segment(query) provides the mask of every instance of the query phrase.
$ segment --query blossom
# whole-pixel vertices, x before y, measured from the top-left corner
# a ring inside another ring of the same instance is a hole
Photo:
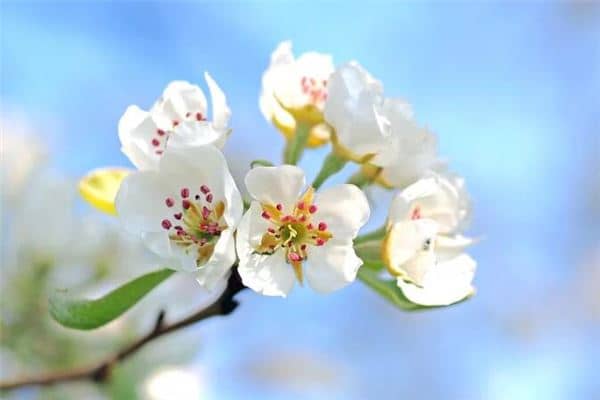
[[[469,203],[462,179],[433,174],[428,177],[420,180],[408,187],[396,196],[391,205],[388,220],[388,231],[383,243],[383,258],[390,273],[397,277],[397,282],[407,298],[416,303],[426,305],[448,305],[463,299],[473,293],[472,281],[476,266],[475,261],[462,251],[474,241],[459,234],[469,214]]]
[[[205,72],[205,78],[210,92],[212,103],[212,120],[207,120],[207,100],[202,90],[197,86],[185,81],[173,81],[167,86],[162,95],[148,112],[134,105],[129,106],[119,121],[118,128],[122,151],[139,170],[156,169],[160,158],[164,152],[166,147],[177,147],[196,146],[210,144],[222,148],[229,133],[228,125],[231,112],[227,105],[225,95],[209,74]]]
[[[304,116],[309,115],[313,123],[307,142],[308,146],[314,147],[324,144],[330,140],[330,128],[322,122],[322,113],[328,94],[328,79],[334,69],[331,55],[314,52],[308,52],[303,54],[296,59],[293,54],[291,42],[286,41],[279,44],[272,54],[270,65],[263,75],[262,80],[262,89],[259,101],[261,111],[266,119],[271,122],[289,139],[295,134],[297,119],[300,114]]]
[[[140,235],[146,246],[162,258],[172,269],[194,272],[200,284],[208,288],[213,287],[229,270],[235,261],[235,252],[233,234],[241,218],[243,211],[241,196],[229,171],[225,158],[219,150],[212,146],[193,146],[184,148],[168,147],[160,160],[156,171],[138,171],[125,178],[115,200],[118,216],[127,231]]]
[[[440,169],[445,163],[439,158],[437,136],[426,128],[420,126],[415,122],[410,104],[401,99],[385,98],[382,112],[389,124],[390,134],[385,147],[370,161],[370,165],[364,165],[363,172],[375,177],[377,182],[386,187],[395,188],[403,188],[423,177],[427,172]],[[369,169],[374,172],[369,173]]]
[[[308,283],[315,291],[325,293],[342,288],[354,280],[362,261],[357,257],[353,248],[353,238],[369,218],[370,210],[364,193],[355,186],[346,184],[331,187],[316,194],[311,186],[305,189],[305,176],[300,168],[288,165],[276,167],[257,167],[249,171],[245,179],[246,187],[254,200],[240,223],[237,236],[237,250],[240,261],[238,270],[245,285],[262,294],[273,296],[286,296],[294,286],[295,277],[302,285],[305,275]]]
[[[370,75],[362,66],[355,62],[350,62],[338,68],[332,75],[329,81],[329,92],[324,108],[324,118],[335,130],[333,143],[337,151],[343,154],[346,158],[361,163],[367,161],[383,150],[389,141],[390,133],[389,122],[384,113],[383,85]]]

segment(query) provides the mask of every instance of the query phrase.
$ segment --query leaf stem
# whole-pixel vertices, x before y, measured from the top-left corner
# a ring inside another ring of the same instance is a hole
[[[312,185],[316,190],[331,176],[337,173],[344,167],[347,162],[347,160],[339,155],[334,151],[328,154],[323,163],[321,169],[312,184]]]
[[[284,152],[284,164],[296,165],[299,161],[303,153],[305,147],[308,140],[310,129],[310,125],[301,122],[297,122],[295,131],[294,135],[291,139],[287,141],[286,146]]]
[[[355,245],[374,240],[380,240],[385,236],[386,232],[386,227],[385,225],[373,231],[359,236],[354,239],[354,243]]]

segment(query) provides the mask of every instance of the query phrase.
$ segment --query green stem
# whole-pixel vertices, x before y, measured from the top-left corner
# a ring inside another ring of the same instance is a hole
[[[384,225],[376,230],[359,236],[354,240],[354,245],[374,240],[380,240],[385,236],[386,232],[386,226]]]
[[[284,164],[296,165],[301,157],[307,142],[309,135],[310,129],[310,125],[303,123],[297,122],[294,136],[289,140],[287,142],[286,147],[284,151]]]
[[[317,176],[311,185],[316,189],[317,189],[331,176],[337,173],[344,167],[347,162],[347,160],[334,152],[336,151],[332,151],[331,153],[327,155]]]

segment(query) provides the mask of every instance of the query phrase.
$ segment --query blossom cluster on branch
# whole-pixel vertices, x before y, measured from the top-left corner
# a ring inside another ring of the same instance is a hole
[[[403,99],[385,96],[383,85],[355,60],[336,67],[330,55],[310,52],[294,57],[290,42],[282,42],[273,52],[269,66],[263,75],[259,105],[262,113],[287,139],[281,166],[264,160],[253,162],[243,181],[249,196],[246,200],[232,176],[221,149],[232,133],[229,123],[232,114],[223,91],[207,72],[205,78],[210,94],[210,104],[201,88],[189,82],[172,81],[148,111],[131,105],[117,124],[122,151],[137,169],[107,168],[93,171],[79,184],[83,197],[99,209],[116,215],[125,230],[141,238],[146,247],[162,259],[164,267],[185,272],[210,291],[230,275],[231,269],[236,267],[244,285],[265,296],[286,296],[296,284],[309,286],[319,293],[328,293],[347,286],[359,277],[363,283],[402,309],[410,310],[449,305],[465,299],[475,293],[472,284],[476,263],[464,250],[474,241],[462,235],[470,215],[470,204],[463,179],[450,171],[438,152],[436,136],[416,119],[410,104]],[[396,191],[386,222],[375,232],[359,236],[360,229],[370,220],[370,206],[363,190],[372,184]],[[297,165],[305,150],[330,144],[331,150],[314,180],[308,185],[304,171]],[[359,166],[347,183],[321,188],[324,182],[350,162]]]

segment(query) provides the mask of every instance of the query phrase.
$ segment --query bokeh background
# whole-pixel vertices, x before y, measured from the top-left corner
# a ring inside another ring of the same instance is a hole
[[[410,398],[417,399],[600,399],[600,166],[600,3],[594,1],[432,2],[136,2],[5,1],[1,3],[1,90],[3,146],[8,147],[8,135],[24,138],[12,168],[3,164],[3,192],[7,192],[6,180],[36,152],[53,172],[71,182],[54,193],[66,193],[79,176],[98,166],[130,164],[118,149],[117,121],[130,103],[148,108],[170,80],[183,79],[203,85],[202,73],[209,70],[226,93],[233,115],[233,134],[225,149],[238,179],[253,158],[280,160],[283,139],[263,118],[258,109],[259,82],[273,49],[281,40],[292,39],[296,54],[312,50],[331,53],[338,64],[355,58],[384,83],[387,94],[407,98],[413,105],[418,119],[439,134],[441,154],[448,159],[453,170],[466,177],[475,212],[469,234],[483,238],[470,252],[478,260],[477,297],[452,308],[416,314],[402,313],[358,283],[326,297],[298,289],[285,301],[243,292],[241,308],[229,318],[207,321],[144,350],[124,368],[137,371],[121,374],[121,392],[77,385],[48,392],[31,389],[12,394],[13,398],[114,398],[171,399],[332,399]],[[13,199],[3,200],[3,268],[10,264],[12,248],[34,236],[39,243],[59,225],[47,221],[66,203],[40,189],[48,177],[30,181]],[[143,327],[159,307],[167,307],[170,318],[202,301],[187,281],[175,290],[161,289],[137,306],[126,320]],[[21,345],[33,351],[16,353],[7,346],[5,329],[0,376],[4,378],[72,360],[39,360],[43,337]],[[34,293],[38,309],[42,309],[47,288],[87,276],[91,267],[78,260]],[[84,334],[73,334],[75,343],[86,343],[86,353],[75,360],[91,360],[123,338],[119,336],[104,346]],[[80,218],[104,220],[73,196],[70,217],[77,232]],[[383,220],[390,194],[372,189],[376,219],[366,229],[377,227]],[[316,173],[326,148],[307,154],[302,162],[309,175]],[[120,262],[116,277],[154,268],[136,262]],[[2,305],[24,302],[18,293],[1,292]],[[14,286],[15,267],[2,270],[3,286]],[[101,236],[95,234],[76,236],[79,242],[99,243]],[[49,329],[59,336],[65,332],[52,325]],[[20,224],[21,237],[11,230]],[[20,332],[36,329],[25,324]]]

